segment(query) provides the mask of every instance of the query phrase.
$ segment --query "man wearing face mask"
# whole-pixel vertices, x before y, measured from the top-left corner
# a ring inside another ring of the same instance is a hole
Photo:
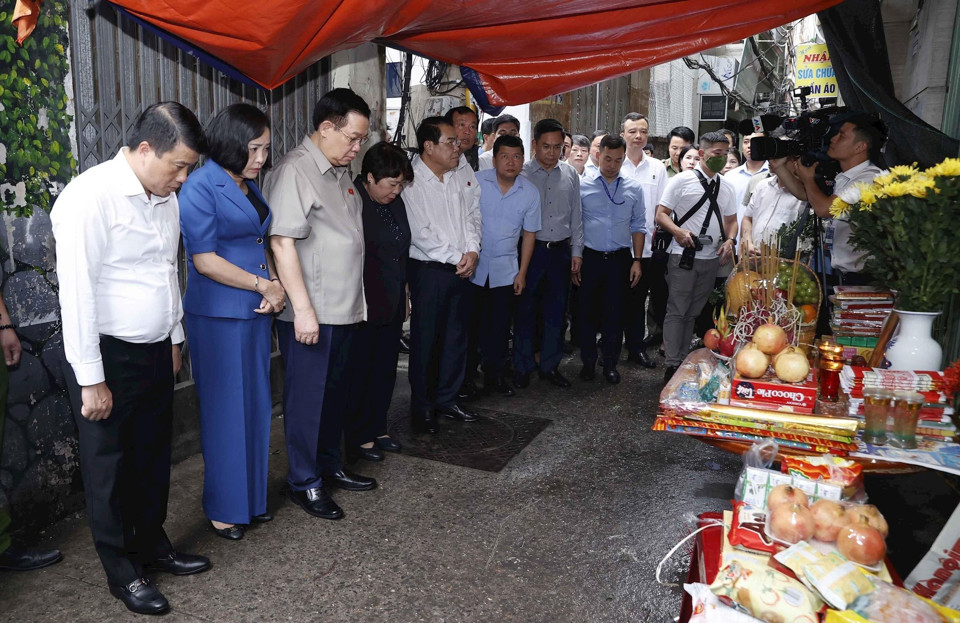
[[[682,172],[670,179],[658,207],[657,224],[675,237],[668,250],[667,279],[669,290],[663,333],[667,367],[663,382],[670,379],[687,354],[695,320],[709,297],[720,265],[732,261],[737,231],[735,189],[719,172],[725,166],[729,143],[721,132],[710,132],[700,138],[700,162],[695,170]]]

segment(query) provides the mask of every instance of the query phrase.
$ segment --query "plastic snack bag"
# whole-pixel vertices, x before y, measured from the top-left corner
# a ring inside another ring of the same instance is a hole
[[[951,623],[960,621],[960,614],[956,611],[933,603],[908,591],[884,582],[879,582],[875,591],[867,595],[860,596],[843,612],[829,611],[824,623]]]
[[[704,584],[696,583],[692,584],[684,584],[684,590],[692,597],[692,615],[689,623],[759,623],[757,619],[733,609],[723,604],[717,596],[713,594],[708,586]]]
[[[748,557],[737,557],[726,562],[726,566],[720,571],[710,589],[715,594],[741,606],[753,616],[763,621],[774,623],[816,623],[817,613],[824,605],[820,599],[799,582],[783,574]]]

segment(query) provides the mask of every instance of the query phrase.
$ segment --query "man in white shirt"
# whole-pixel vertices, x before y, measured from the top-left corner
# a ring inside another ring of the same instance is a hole
[[[737,230],[734,187],[718,172],[725,166],[729,143],[722,132],[710,132],[700,137],[699,150],[701,159],[696,169],[682,172],[670,179],[658,207],[657,224],[675,237],[668,249],[667,277],[669,292],[663,331],[666,366],[664,382],[668,381],[686,356],[693,333],[694,323],[713,289],[719,265],[732,261]],[[701,241],[700,250],[695,249],[698,237]]]
[[[761,242],[777,243],[776,235],[781,227],[796,221],[806,206],[806,202],[798,199],[786,189],[781,178],[785,175],[793,175],[788,171],[793,165],[794,158],[777,158],[769,161],[769,166],[773,175],[759,181],[751,195],[743,214],[740,237],[743,250],[758,255]]]
[[[658,206],[668,178],[665,165],[660,161],[644,153],[649,133],[649,122],[642,114],[631,112],[626,115],[621,124],[621,137],[626,141],[626,153],[621,169],[621,176],[639,182],[643,190],[644,206],[651,206],[646,212],[646,232],[654,232],[656,210],[653,206]],[[654,369],[655,363],[648,355],[643,344],[646,325],[646,304],[649,294],[652,299],[655,292],[665,298],[666,292],[664,271],[656,271],[651,258],[652,254],[651,243],[654,235],[650,234],[645,237],[641,262],[642,276],[637,286],[628,290],[625,297],[624,326],[628,361]]]
[[[50,212],[57,251],[57,268],[65,352],[76,379],[67,380],[79,433],[79,452],[90,525],[96,549],[106,573],[111,593],[133,612],[156,615],[170,609],[167,600],[144,576],[144,566],[183,576],[208,570],[208,558],[175,552],[163,529],[169,489],[174,377],[180,367],[180,352],[184,337],[177,263],[179,236],[179,211],[176,193],[202,152],[202,129],[194,114],[177,102],[164,102],[148,107],[136,120],[119,155],[82,173],[66,186]]]
[[[817,164],[807,167],[797,162],[797,178],[784,175],[784,181],[794,195],[809,202],[817,215],[823,218],[829,218],[829,208],[837,196],[852,204],[859,200],[858,183],[870,183],[883,172],[873,162],[881,160],[880,150],[887,139],[887,127],[877,116],[865,113],[853,112],[843,116],[845,120],[830,141],[827,155],[840,163],[841,172],[834,180],[833,194],[828,196],[818,187],[814,177]],[[853,249],[850,243],[850,227],[848,221],[833,219],[826,225],[834,229],[832,246],[830,250],[832,278],[827,285],[867,285],[871,280],[871,276],[863,271],[865,255]],[[831,124],[841,120],[831,119]]]
[[[501,136],[507,135],[514,136],[519,136],[520,130],[520,123],[518,119],[508,114],[503,114],[496,118],[493,123],[493,133],[492,140],[494,141]],[[490,149],[483,152],[478,159],[479,165],[478,170],[485,170],[493,168],[493,164],[492,143]]]
[[[599,162],[600,144],[604,136],[609,134],[608,130],[598,129],[591,136],[589,156],[588,160],[581,175],[582,178],[589,177],[593,177],[597,175],[599,171]]]
[[[768,162],[751,159],[750,141],[755,137],[764,137],[767,133],[757,132],[743,137],[741,144],[741,151],[744,157],[744,163],[723,175],[734,186],[737,212],[738,227],[741,227],[745,207],[744,198],[751,180],[758,175],[766,175],[768,171]]]
[[[429,117],[417,128],[418,154],[413,161],[414,181],[403,193],[412,235],[408,273],[411,302],[411,338],[409,372],[411,391],[411,425],[415,432],[437,433],[436,414],[466,422],[474,421],[477,417],[456,403],[457,392],[463,382],[466,365],[467,326],[472,306],[471,285],[469,281],[476,269],[480,250],[481,221],[477,180],[471,168],[461,166],[460,142],[453,127],[440,117]]]

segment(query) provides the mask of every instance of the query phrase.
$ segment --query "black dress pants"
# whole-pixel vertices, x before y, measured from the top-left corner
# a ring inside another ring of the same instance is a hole
[[[467,356],[467,330],[472,302],[472,283],[455,275],[455,265],[419,261],[411,258],[408,264],[408,278],[411,300],[411,315],[409,377],[411,388],[411,411],[419,418],[431,409],[450,406],[455,403],[458,391],[463,382]]]
[[[405,314],[405,299],[402,297],[392,320],[386,324],[360,323],[354,335],[351,350],[351,376],[350,405],[345,423],[345,442],[348,447],[357,447],[387,433],[387,416],[395,386],[402,328]]]
[[[148,344],[136,344],[101,335],[100,344],[106,384],[113,396],[113,408],[108,418],[97,421],[89,421],[81,415],[81,390],[68,365],[66,370],[72,406],[79,433],[79,459],[85,490],[86,506],[95,547],[111,585],[125,585],[143,576],[142,563],[171,553],[172,547],[162,527],[166,517],[171,463],[172,407],[174,381],[170,340]]]
[[[487,284],[483,286],[472,285],[474,301],[473,312],[475,316],[477,341],[482,359],[482,364],[485,378],[496,378],[503,375],[507,357],[510,325],[515,297],[512,284],[507,286],[491,287]]]
[[[604,364],[606,368],[616,368],[622,348],[624,299],[629,286],[629,274],[632,257],[630,251],[624,248],[614,252],[604,253],[585,247],[583,253],[583,261],[581,269],[581,282],[578,297],[579,328],[578,333],[583,364],[589,367],[595,366],[597,358],[596,336],[598,325],[602,336]],[[599,306],[599,313],[595,313],[595,306]]]
[[[642,275],[638,283],[635,287],[627,289],[624,323],[626,348],[631,355],[639,353],[645,349],[643,345],[647,323],[647,302],[648,300],[653,318],[659,318],[658,322],[650,327],[652,331],[662,327],[662,321],[665,314],[667,294],[664,265],[655,263],[651,258],[642,258],[641,263]]]

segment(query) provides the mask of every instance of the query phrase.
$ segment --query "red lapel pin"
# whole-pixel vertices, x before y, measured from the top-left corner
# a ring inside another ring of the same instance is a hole
[[[354,190],[353,188],[349,188],[348,191],[348,193],[352,195],[354,194]]]

